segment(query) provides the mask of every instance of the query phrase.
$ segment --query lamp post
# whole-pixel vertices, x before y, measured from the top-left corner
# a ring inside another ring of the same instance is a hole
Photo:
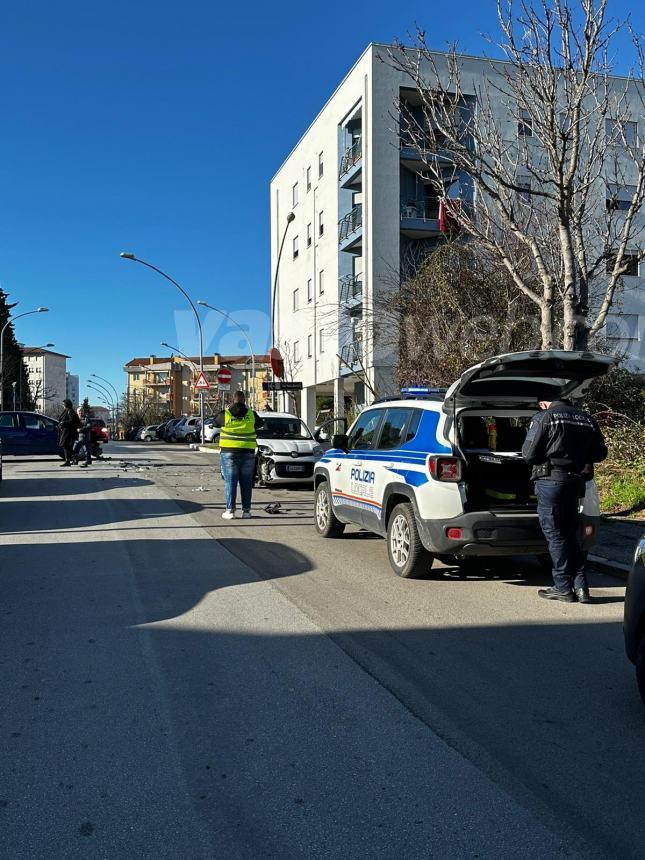
[[[253,385],[251,396],[251,406],[255,408],[255,373],[256,369],[255,356],[251,342],[246,330],[234,318],[224,311],[202,300],[198,300],[196,303],[220,314],[231,322],[243,335],[247,342],[251,358]]]
[[[116,411],[112,398],[111,394],[108,389],[105,388],[97,383],[93,383],[88,381],[86,386],[91,390],[100,395],[113,414],[113,417]]]
[[[276,306],[277,286],[280,262],[288,230],[290,225],[295,219],[295,215],[291,210],[287,215],[286,222],[279,248],[274,275],[272,295],[272,311],[271,315],[272,337],[272,347],[275,348],[275,328]],[[277,398],[275,390],[273,393],[273,407],[276,408]],[[273,380],[275,383],[275,372],[272,373]]]
[[[193,368],[195,375],[197,375],[197,367],[190,357],[176,347],[171,345],[166,342],[161,342],[161,346],[165,347],[177,353],[188,361]],[[182,385],[183,383],[183,366],[182,368]],[[182,396],[182,402],[183,400],[183,393]],[[171,368],[172,366],[172,360],[171,362]],[[169,399],[171,396],[169,394]]]
[[[7,327],[18,319],[25,316],[38,313],[47,312],[49,309],[45,307],[38,307],[37,309],[17,315],[13,317],[9,317],[0,332],[0,409],[1,411],[4,407],[4,334]]]
[[[114,385],[106,379],[95,373],[91,373],[90,376],[96,379],[98,379],[107,384],[114,393],[115,397],[116,408],[115,415],[115,423],[116,425],[114,434],[118,436],[119,414],[119,395]]]
[[[194,303],[184,288],[176,281],[166,273],[152,264],[137,258],[132,252],[121,252],[121,258],[137,262],[153,270],[170,282],[182,293],[189,303],[196,319],[199,335],[200,357],[200,373],[203,373],[204,368],[203,355],[203,332],[200,318]],[[200,408],[201,442],[204,443],[204,434],[205,412],[203,391],[199,391]]]

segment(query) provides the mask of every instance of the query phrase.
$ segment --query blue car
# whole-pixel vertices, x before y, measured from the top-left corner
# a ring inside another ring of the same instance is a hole
[[[58,422],[48,417],[35,412],[17,411],[2,411],[0,415],[0,437],[3,455],[42,455],[51,454],[60,455],[61,451],[58,439]]]

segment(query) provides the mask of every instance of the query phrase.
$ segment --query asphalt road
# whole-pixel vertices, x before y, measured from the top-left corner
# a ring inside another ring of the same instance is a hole
[[[0,495],[0,856],[10,858],[404,858],[644,857],[645,717],[621,643],[622,582],[597,574],[591,583],[597,601],[589,606],[544,603],[535,596],[544,575],[524,562],[506,562],[472,577],[441,566],[431,580],[406,582],[391,574],[382,541],[353,529],[338,542],[319,539],[311,526],[311,492],[304,489],[261,491],[255,495],[257,517],[250,521],[222,522],[222,489],[214,456],[172,446],[109,445],[112,458],[89,471],[60,469],[56,460],[7,461]],[[283,513],[271,517],[262,506],[277,499]]]

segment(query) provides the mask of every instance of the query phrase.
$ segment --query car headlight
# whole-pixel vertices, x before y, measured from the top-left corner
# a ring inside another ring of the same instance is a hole
[[[272,449],[268,446],[264,445],[258,445],[258,450],[264,454],[271,454],[273,453]]]

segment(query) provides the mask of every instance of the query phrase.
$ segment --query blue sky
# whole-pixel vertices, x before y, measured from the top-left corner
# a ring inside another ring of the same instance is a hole
[[[406,40],[417,22],[426,29],[429,43],[440,49],[454,39],[469,54],[483,51],[480,31],[494,31],[494,1],[476,0],[455,4],[397,4],[387,0],[330,0],[322,4],[247,2],[227,5],[193,0],[113,0],[109,3],[23,1],[3,4],[0,20],[0,103],[4,128],[0,138],[0,282],[22,311],[44,304],[52,311],[17,322],[17,339],[35,345],[49,342],[73,357],[67,366],[84,380],[93,371],[109,378],[121,392],[124,386],[123,363],[135,355],[161,354],[160,340],[197,350],[181,301],[175,289],[139,265],[119,260],[119,251],[128,249],[166,269],[192,293],[253,324],[255,348],[264,349],[269,290],[268,181],[338,82],[370,41]],[[243,343],[211,316],[206,323],[208,350],[243,352]],[[613,14],[625,15],[630,4],[616,0]],[[638,29],[645,29],[645,15],[635,11]]]

